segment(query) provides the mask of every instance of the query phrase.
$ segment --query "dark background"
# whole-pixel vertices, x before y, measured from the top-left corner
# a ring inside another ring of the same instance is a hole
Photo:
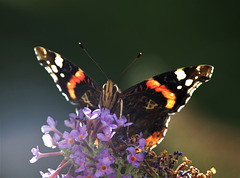
[[[213,166],[217,169],[216,177],[239,177],[240,155],[240,135],[239,128],[240,122],[239,111],[239,49],[240,45],[239,26],[239,3],[233,0],[227,1],[188,0],[128,1],[84,1],[80,0],[56,1],[0,0],[0,46],[0,69],[1,83],[0,92],[1,96],[0,129],[0,177],[40,177],[39,170],[46,172],[48,167],[55,169],[62,158],[44,158],[33,164],[28,163],[32,156],[31,148],[39,145],[40,151],[45,152],[53,151],[45,148],[41,140],[42,134],[39,127],[45,124],[49,114],[59,121],[60,130],[63,125],[63,120],[68,118],[68,113],[74,112],[74,106],[70,105],[58,91],[49,75],[39,66],[33,51],[33,47],[40,45],[60,53],[79,66],[101,85],[107,80],[77,44],[80,40],[87,50],[103,69],[109,78],[115,79],[132,60],[142,51],[143,55],[118,81],[118,86],[123,90],[134,84],[154,75],[181,67],[202,64],[210,64],[216,67],[211,81],[200,87],[186,107],[172,118],[166,139],[155,149],[157,153],[166,149],[170,152],[181,151],[193,161],[193,165],[197,167],[204,173]]]

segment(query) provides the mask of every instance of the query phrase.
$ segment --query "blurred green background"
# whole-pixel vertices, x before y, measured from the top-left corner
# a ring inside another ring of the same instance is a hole
[[[59,121],[59,127],[63,126],[63,120],[68,118],[68,114],[74,111],[74,106],[70,105],[58,91],[53,82],[45,70],[39,66],[32,48],[39,45],[58,52],[79,66],[101,85],[107,80],[77,44],[80,41],[109,77],[115,79],[128,64],[142,51],[143,55],[119,80],[117,85],[123,90],[134,84],[154,75],[181,67],[202,64],[210,64],[216,67],[211,81],[203,85],[196,91],[188,105],[179,113],[172,117],[167,135],[162,143],[155,149],[158,153],[166,148],[169,152],[181,151],[193,161],[193,165],[197,167],[204,173],[213,166],[217,169],[217,174],[213,177],[239,177],[240,157],[240,140],[239,93],[240,25],[239,1],[173,0],[144,1],[140,0],[126,1],[98,1],[94,0],[84,1],[80,0],[58,1],[0,0],[0,46],[1,97],[0,128],[0,178],[31,177],[40,177],[39,170],[46,172],[48,167],[55,169],[61,158],[52,158],[40,159],[36,164],[30,164],[28,160],[32,157],[31,148],[39,145],[40,151],[45,152],[52,151],[45,148],[42,142],[40,127],[45,124],[48,114]]]

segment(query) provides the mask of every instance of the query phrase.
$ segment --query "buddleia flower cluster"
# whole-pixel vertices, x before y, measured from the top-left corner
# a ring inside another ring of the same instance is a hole
[[[200,173],[196,168],[192,167],[186,169],[191,161],[184,157],[183,161],[184,162],[178,165],[178,160],[182,153],[178,152],[168,155],[166,151],[163,152],[158,156],[146,146],[146,140],[142,137],[142,133],[131,136],[131,138],[123,138],[119,131],[120,130],[125,127],[131,128],[132,123],[128,122],[125,116],[118,117],[116,114],[111,114],[109,110],[104,108],[99,108],[93,111],[88,108],[80,109],[77,114],[73,113],[69,114],[69,120],[65,120],[64,123],[66,127],[70,128],[70,132],[65,131],[63,132],[57,129],[57,122],[51,117],[47,117],[47,125],[42,125],[41,130],[44,134],[42,138],[45,146],[54,149],[58,149],[59,151],[47,153],[40,153],[38,146],[37,146],[31,150],[33,156],[29,163],[34,163],[41,158],[55,156],[62,156],[63,158],[62,162],[58,165],[56,169],[48,168],[47,172],[40,171],[41,176],[44,178],[89,178],[101,177],[118,178],[129,178],[134,177],[138,178],[147,177],[172,177],[189,178],[187,177],[198,178],[211,177],[214,172],[215,174],[215,169],[212,169],[205,174]],[[65,173],[62,173],[66,168],[69,170]]]

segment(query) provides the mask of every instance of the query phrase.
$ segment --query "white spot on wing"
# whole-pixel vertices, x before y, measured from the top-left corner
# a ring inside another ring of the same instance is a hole
[[[180,85],[178,86],[177,87],[178,90],[182,89],[182,86]]]
[[[36,54],[37,60],[40,61],[41,59],[37,54],[36,52]],[[42,65],[41,62],[40,64]]]
[[[201,65],[200,65],[195,69],[200,72],[201,68]]]
[[[64,73],[60,73],[60,75],[63,79],[65,76],[65,74]]]
[[[185,79],[187,75],[186,74],[183,70],[182,67],[181,69],[177,69],[175,72],[176,75],[178,80],[181,81],[179,80]]]
[[[58,73],[58,69],[57,69],[56,65],[51,65],[52,70],[54,73]]]
[[[63,67],[63,60],[59,54],[56,54],[55,62],[58,67],[61,68]]]
[[[44,53],[44,56],[48,55],[47,54],[47,52],[45,48],[41,48],[43,53]]]
[[[193,80],[191,79],[187,79],[185,82],[186,87],[187,86],[191,86],[193,82]]]

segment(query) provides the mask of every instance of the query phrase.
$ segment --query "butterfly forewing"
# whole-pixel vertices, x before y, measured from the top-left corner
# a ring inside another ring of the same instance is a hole
[[[56,84],[56,85],[60,91],[65,97],[68,100],[72,103],[78,105],[78,107],[90,107],[95,108],[98,106],[100,95],[102,90],[100,86],[89,77],[78,67],[57,53],[49,50],[42,47],[35,47],[34,49],[37,56],[39,62],[47,71],[51,76]]]

